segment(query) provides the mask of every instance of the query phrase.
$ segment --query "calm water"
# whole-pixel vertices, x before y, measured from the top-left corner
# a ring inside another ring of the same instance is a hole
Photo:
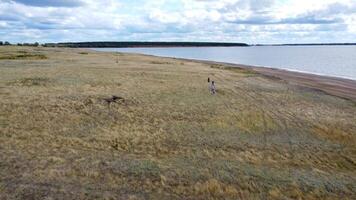
[[[123,52],[129,52],[168,57],[194,59],[215,61],[249,65],[269,67],[312,73],[317,74],[347,78],[356,80],[356,46],[266,46],[260,47],[201,47],[158,48],[112,48],[94,49],[100,51]]]

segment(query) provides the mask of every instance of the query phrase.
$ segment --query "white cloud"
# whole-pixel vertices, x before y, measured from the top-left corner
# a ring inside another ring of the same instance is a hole
[[[9,40],[15,42],[30,42],[38,40],[43,42],[104,40],[123,40],[214,41],[260,43],[273,42],[280,43],[291,42],[352,42],[356,32],[356,1],[352,0],[159,0],[151,1],[139,0],[135,1],[129,0],[86,0],[76,1],[66,0],[64,5],[57,4],[45,5],[50,1],[44,1],[39,5],[34,4],[30,1],[20,0],[16,2],[12,0],[0,0],[0,40]]]

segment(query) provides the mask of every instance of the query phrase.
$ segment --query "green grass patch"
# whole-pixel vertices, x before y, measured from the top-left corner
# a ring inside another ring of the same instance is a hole
[[[148,160],[141,160],[143,161],[134,162],[129,164],[129,174],[139,177],[154,177],[158,178],[160,173],[160,170],[158,166],[155,162]]]
[[[216,64],[209,66],[214,69],[219,69],[228,70],[241,74],[245,76],[254,76],[258,75],[258,73],[252,70],[238,67],[226,66],[219,64]]]
[[[154,61],[149,62],[152,64],[171,64],[168,62],[166,62]]]
[[[38,77],[34,77],[32,78],[24,78],[17,80],[14,81],[9,83],[8,85],[19,86],[28,86],[26,87],[35,86],[45,86],[47,85],[52,81],[48,78]]]
[[[354,108],[355,106],[356,108],[356,101],[350,100],[349,100]]]
[[[0,60],[23,60],[27,59],[34,60],[39,60],[46,59],[48,58],[44,55],[40,54],[32,54],[24,53],[26,54],[12,55],[4,55],[0,56]]]
[[[238,114],[242,117],[237,122],[237,126],[241,128],[243,130],[253,133],[271,132],[275,131],[278,127],[278,126],[274,119],[273,119],[262,111],[260,110],[246,110]]]
[[[9,123],[3,119],[0,119],[0,127],[2,128],[6,128],[4,127],[8,126]]]

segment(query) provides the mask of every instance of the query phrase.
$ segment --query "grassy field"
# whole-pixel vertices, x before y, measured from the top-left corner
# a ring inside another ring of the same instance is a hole
[[[103,53],[78,49],[50,48],[0,47],[0,199],[47,199],[272,199],[356,199],[356,103],[315,90],[288,83],[282,80],[261,75],[253,71],[221,65],[121,53]],[[217,95],[211,95],[208,90],[207,77],[217,82]],[[113,95],[124,97],[123,101],[108,106],[104,99]]]

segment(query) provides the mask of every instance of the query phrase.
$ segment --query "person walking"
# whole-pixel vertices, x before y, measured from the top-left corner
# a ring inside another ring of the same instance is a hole
[[[211,83],[209,87],[209,89],[211,93],[212,94],[214,94],[212,95],[216,94],[216,90],[215,81],[211,81]]]

